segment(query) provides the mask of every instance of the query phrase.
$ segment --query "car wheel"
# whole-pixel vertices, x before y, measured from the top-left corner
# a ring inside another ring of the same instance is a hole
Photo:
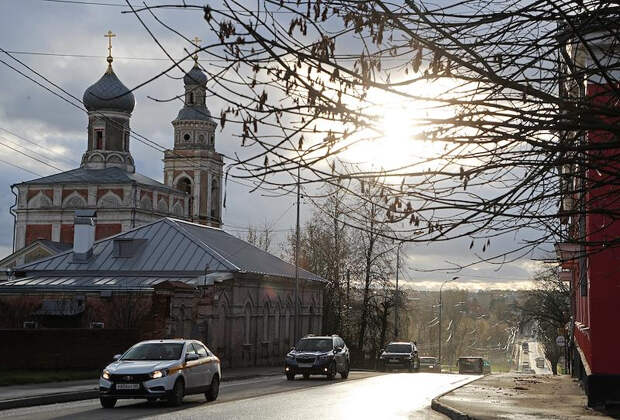
[[[293,373],[287,372],[286,374],[287,380],[292,381],[294,380],[295,376],[295,374]]]
[[[331,362],[328,368],[327,377],[328,380],[332,380],[335,378],[336,374],[336,367],[335,362]]]
[[[154,403],[158,400],[157,399],[156,397],[151,397],[147,398],[147,401],[150,403]]]
[[[303,376],[304,380],[308,380],[310,376],[310,374],[306,373],[304,373]]]
[[[100,402],[103,408],[114,408],[115,404],[116,404],[117,400],[116,398],[100,397]]]
[[[171,393],[169,397],[168,401],[171,406],[180,406],[182,403],[184,395],[184,384],[183,380],[178,379],[180,380],[177,380]]]
[[[349,363],[347,362],[345,362],[345,368],[340,374],[340,375],[342,379],[347,379],[349,375],[349,369],[350,371]]]
[[[205,393],[205,397],[208,402],[214,401],[217,399],[219,392],[219,387],[220,383],[218,375],[214,375],[210,385],[209,390]]]

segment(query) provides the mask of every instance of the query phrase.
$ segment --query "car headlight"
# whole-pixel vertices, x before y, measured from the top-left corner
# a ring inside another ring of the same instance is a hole
[[[106,369],[107,370],[103,370],[102,375],[103,378],[107,380],[111,379],[110,378],[110,372]]]
[[[167,370],[165,369],[161,369],[163,370],[157,370],[151,373],[150,376],[151,378],[155,379],[163,377],[167,375]]]
[[[432,369],[434,368],[434,365],[429,365],[429,368]]]

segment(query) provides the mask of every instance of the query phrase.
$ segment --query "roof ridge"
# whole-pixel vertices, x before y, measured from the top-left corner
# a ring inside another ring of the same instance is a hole
[[[184,227],[177,222],[186,222],[173,218],[167,217],[162,219],[167,223],[175,227],[185,235],[200,246],[202,248],[218,259],[224,264],[230,266],[234,269],[238,271],[242,271],[240,267],[230,261],[212,248],[203,241],[192,234]],[[190,222],[188,223],[203,228],[211,228],[211,227]],[[217,230],[221,230],[222,229],[212,228]]]

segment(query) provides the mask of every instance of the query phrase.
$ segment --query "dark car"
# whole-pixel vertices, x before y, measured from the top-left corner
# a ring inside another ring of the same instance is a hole
[[[307,336],[301,339],[296,345],[286,356],[285,363],[285,373],[288,380],[293,380],[296,374],[302,374],[304,379],[308,379],[311,374],[322,375],[326,375],[328,379],[333,379],[338,372],[343,380],[348,377],[350,365],[350,356],[349,351],[343,339],[336,335],[332,336]]]
[[[441,367],[438,363],[436,357],[419,357],[420,363],[420,371],[433,372],[441,372]]]
[[[481,357],[460,357],[457,362],[460,374],[484,374],[484,359]]]
[[[383,371],[400,368],[406,368],[411,372],[420,370],[420,360],[419,360],[417,347],[414,342],[390,342],[381,353],[379,359],[379,368]]]

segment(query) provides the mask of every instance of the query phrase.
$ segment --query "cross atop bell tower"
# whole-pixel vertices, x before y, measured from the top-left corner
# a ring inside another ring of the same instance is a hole
[[[112,52],[112,38],[117,36],[115,35],[117,34],[113,34],[111,30],[110,30],[103,36],[108,38],[108,55],[107,60],[108,64],[108,68],[107,72],[110,73],[112,72],[112,69],[111,65],[113,61]]]

